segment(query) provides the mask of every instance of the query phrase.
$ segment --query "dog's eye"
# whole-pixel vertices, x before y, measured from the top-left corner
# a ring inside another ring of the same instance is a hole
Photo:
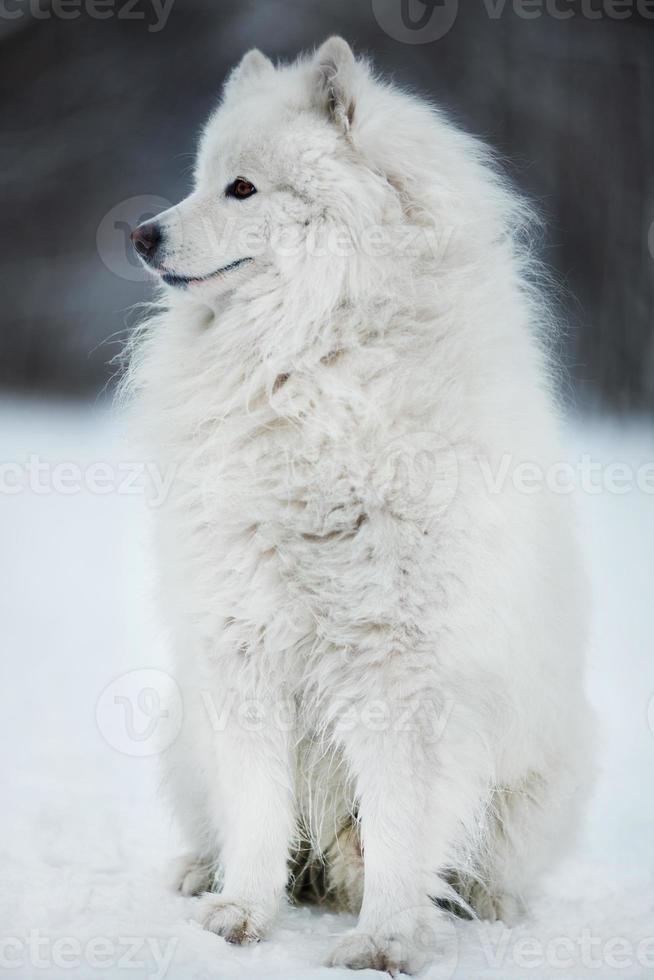
[[[233,197],[239,199],[244,199],[256,193],[256,189],[252,183],[243,177],[238,177],[226,188],[226,196]]]

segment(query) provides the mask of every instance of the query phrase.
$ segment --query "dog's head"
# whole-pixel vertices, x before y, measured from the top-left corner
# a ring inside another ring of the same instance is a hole
[[[361,152],[358,140],[365,135],[371,93],[387,91],[374,81],[366,63],[356,59],[347,43],[336,37],[326,41],[312,57],[277,68],[259,50],[249,51],[227,80],[221,104],[206,125],[199,148],[194,189],[185,200],[133,231],[134,246],[144,261],[167,285],[207,304],[226,291],[236,289],[266,271],[300,295],[309,289],[314,303],[320,295],[327,306],[349,291],[365,289],[372,275],[383,281],[384,244],[380,230],[399,220],[402,210],[396,184]],[[392,143],[394,135],[386,128],[385,140]]]

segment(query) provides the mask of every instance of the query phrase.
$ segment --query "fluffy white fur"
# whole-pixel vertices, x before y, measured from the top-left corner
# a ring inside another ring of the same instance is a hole
[[[356,929],[332,951],[332,964],[416,973],[431,959],[446,907],[473,915],[509,917],[522,907],[530,889],[570,834],[586,774],[588,713],[582,690],[584,596],[567,495],[519,492],[510,477],[490,488],[488,476],[527,461],[546,467],[560,456],[545,337],[551,328],[543,299],[534,285],[528,243],[529,210],[497,174],[484,148],[419,99],[381,81],[336,37],[311,56],[277,68],[260,53],[251,51],[228,79],[221,104],[203,131],[192,195],[158,219],[165,235],[160,271],[200,280],[164,288],[159,309],[133,342],[127,381],[149,442],[175,477],[158,526],[161,585],[184,696],[184,727],[167,760],[175,801],[194,852],[180,884],[187,895],[213,888],[199,903],[205,927],[237,943],[266,936],[288,891],[313,891],[361,914]],[[239,175],[254,184],[258,193],[238,201],[223,191]]]

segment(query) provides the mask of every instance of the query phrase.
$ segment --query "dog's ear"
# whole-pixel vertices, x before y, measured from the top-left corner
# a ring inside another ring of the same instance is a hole
[[[233,89],[246,80],[253,80],[274,72],[274,66],[271,60],[258,49],[253,48],[244,55],[240,62],[231,72],[228,78],[226,88]]]
[[[334,121],[344,132],[348,132],[353,122],[355,112],[354,85],[357,64],[353,53],[347,42],[339,36],[333,36],[323,43],[316,53],[314,60],[317,90],[319,101]]]

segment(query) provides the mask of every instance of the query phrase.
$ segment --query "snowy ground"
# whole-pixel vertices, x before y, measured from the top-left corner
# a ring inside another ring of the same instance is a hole
[[[0,974],[23,978],[135,978],[197,980],[237,976],[338,980],[340,974],[320,966],[335,936],[351,924],[345,917],[289,909],[271,941],[244,950],[202,931],[192,920],[193,904],[167,890],[168,860],[181,846],[158,792],[159,775],[147,724],[156,719],[156,684],[166,666],[149,601],[149,574],[144,549],[148,508],[143,494],[125,484],[127,471],[115,467],[127,458],[110,417],[101,407],[66,408],[45,404],[0,402],[0,461],[23,465],[2,468],[0,500],[2,663],[0,690],[0,744],[3,806],[0,810]],[[579,854],[549,881],[528,922],[510,932],[501,925],[456,924],[445,928],[441,958],[429,973],[429,978],[642,978],[654,972],[654,701],[654,495],[636,487],[624,493],[579,494],[595,596],[595,622],[589,684],[603,727],[603,770]],[[608,423],[585,423],[570,430],[570,458],[589,452],[594,461],[628,463],[633,470],[654,457],[654,434],[642,424],[618,428]],[[110,469],[88,468],[101,461]]]

